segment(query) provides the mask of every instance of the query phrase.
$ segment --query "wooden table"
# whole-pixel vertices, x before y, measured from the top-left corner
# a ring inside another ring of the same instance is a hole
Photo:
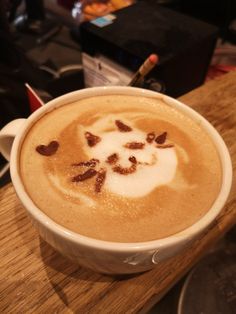
[[[156,302],[207,252],[233,225],[236,221],[236,182],[234,178],[231,194],[227,203],[222,213],[208,231],[203,234],[187,251],[175,258],[159,265],[154,269],[140,275],[116,278],[106,276],[94,273],[70,262],[55,251],[38,236],[29,219],[17,198],[10,183],[0,190],[0,313],[69,313],[73,312],[82,313],[145,313]],[[181,100],[201,113],[216,127],[223,137],[230,150],[233,162],[234,172],[236,168],[236,72],[232,72],[218,79],[212,81],[182,97]]]

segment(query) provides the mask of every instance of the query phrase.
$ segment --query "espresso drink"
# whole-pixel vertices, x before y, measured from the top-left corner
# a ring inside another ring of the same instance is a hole
[[[88,98],[62,106],[46,114],[33,125],[23,142],[20,160],[20,171],[26,191],[35,204],[48,216],[59,224],[79,234],[102,240],[121,242],[136,242],[154,240],[172,235],[192,225],[208,211],[219,193],[221,182],[221,166],[217,150],[205,130],[189,117],[166,104],[161,98],[154,98],[118,95],[107,95]]]

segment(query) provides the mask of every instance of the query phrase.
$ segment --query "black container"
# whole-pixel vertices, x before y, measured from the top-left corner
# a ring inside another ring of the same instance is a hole
[[[94,21],[83,23],[80,28],[82,51],[94,57],[97,54],[101,54],[135,72],[139,67],[151,53],[155,53],[159,55],[160,59],[159,64],[151,72],[149,76],[165,83],[166,90],[166,94],[175,97],[179,96],[195,88],[204,82],[206,74],[216,42],[218,34],[218,28],[214,26],[156,4],[155,2],[137,2],[135,4],[115,12],[113,14],[115,18],[107,25],[102,27],[94,25]]]

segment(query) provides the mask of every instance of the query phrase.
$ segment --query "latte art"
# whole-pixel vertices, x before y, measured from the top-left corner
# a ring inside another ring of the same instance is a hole
[[[99,167],[106,169],[106,180],[104,183],[104,188],[113,193],[126,197],[141,197],[146,195],[159,186],[167,184],[174,178],[178,161],[173,143],[168,146],[163,145],[164,149],[157,145],[154,135],[153,141],[147,141],[148,134],[136,128],[132,128],[116,119],[115,116],[108,118],[119,122],[126,130],[125,132],[120,129],[108,132],[104,132],[96,133],[98,139],[100,138],[99,142],[92,146],[88,144],[84,149],[91,160],[95,159],[99,161]],[[167,132],[161,134],[162,138],[158,135],[156,141],[165,143]],[[90,127],[91,134],[93,134],[93,126]],[[103,120],[105,129],[106,121]]]
[[[109,95],[87,98],[57,108],[46,114],[34,124],[23,142],[19,166],[25,189],[35,204],[53,220],[71,230],[90,237],[114,242],[132,242],[147,241],[169,236],[184,229],[194,223],[207,212],[218,194],[221,183],[221,167],[218,155],[214,145],[202,127],[188,117],[168,105],[161,99],[119,95]]]

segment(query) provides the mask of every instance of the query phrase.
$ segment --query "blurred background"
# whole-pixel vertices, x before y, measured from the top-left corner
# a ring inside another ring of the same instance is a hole
[[[126,85],[134,73],[150,53],[157,53],[161,59],[159,63],[143,83],[144,87],[163,92],[172,96],[177,97],[200,85],[218,75],[235,69],[236,61],[235,53],[236,33],[236,0],[215,1],[211,0],[106,0],[83,0],[79,1],[65,0],[0,0],[0,38],[1,42],[0,61],[0,128],[13,118],[29,116],[30,112],[29,102],[24,84],[28,83],[37,91],[44,101],[68,92],[88,86],[103,85]]]
[[[178,97],[214,78],[230,71],[236,70],[236,0],[83,0],[79,1],[67,0],[0,0],[0,128],[13,119],[27,117],[33,110],[25,85],[27,82],[44,102],[68,92],[90,86],[109,85],[127,85],[138,68],[150,54],[155,53],[159,56],[159,63],[149,74],[142,83],[142,87],[162,92],[174,97]],[[196,268],[176,285],[150,313],[200,313],[198,308],[193,306],[196,301],[204,307],[206,313],[234,313],[236,307],[234,295],[236,287],[231,285],[236,273],[235,266],[236,255],[235,244],[235,228],[222,241],[215,250],[214,255],[210,255]],[[10,181],[7,161],[0,155],[0,187]],[[213,297],[211,305],[205,298],[209,292],[203,289],[202,279],[209,282],[205,289],[210,289]]]

